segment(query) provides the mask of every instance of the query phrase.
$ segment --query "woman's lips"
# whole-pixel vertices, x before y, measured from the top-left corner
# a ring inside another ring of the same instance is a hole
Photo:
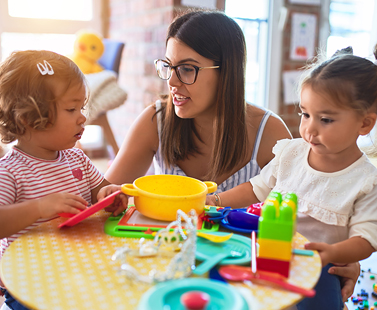
[[[173,101],[174,105],[179,106],[181,106],[188,102],[190,99],[190,97],[178,96],[176,94],[173,98]]]

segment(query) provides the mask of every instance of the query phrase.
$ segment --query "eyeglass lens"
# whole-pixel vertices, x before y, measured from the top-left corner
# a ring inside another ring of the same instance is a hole
[[[194,66],[188,64],[184,64],[176,67],[175,70],[178,77],[181,81],[181,82],[190,84],[194,83],[196,75],[196,70]],[[172,70],[170,65],[165,62],[161,61],[157,61],[156,66],[157,72],[160,78],[166,80],[170,79]]]

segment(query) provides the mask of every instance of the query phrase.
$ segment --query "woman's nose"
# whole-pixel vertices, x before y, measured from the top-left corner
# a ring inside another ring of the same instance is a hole
[[[173,69],[172,68],[171,76],[169,80],[168,81],[168,86],[171,87],[176,87],[181,85],[182,83],[179,79],[175,70]]]

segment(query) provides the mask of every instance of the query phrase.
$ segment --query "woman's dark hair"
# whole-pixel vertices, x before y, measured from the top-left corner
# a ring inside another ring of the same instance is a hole
[[[248,145],[246,122],[245,82],[246,47],[243,32],[237,23],[223,13],[212,11],[191,11],[176,18],[169,27],[166,42],[172,38],[184,43],[202,56],[214,61],[214,65],[218,65],[220,70],[216,100],[216,111],[214,117],[214,144],[210,161],[210,170],[205,179],[214,179],[224,173],[232,171],[237,164],[245,158]],[[200,152],[194,142],[194,135],[200,140],[200,136],[195,127],[193,119],[182,119],[175,115],[171,94],[162,110],[163,125],[161,129],[161,151],[166,164],[171,165],[192,155]]]

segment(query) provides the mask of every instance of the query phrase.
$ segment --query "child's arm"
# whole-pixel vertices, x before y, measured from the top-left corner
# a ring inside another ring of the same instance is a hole
[[[322,261],[322,266],[325,266],[329,263],[337,263],[346,264],[360,261],[370,256],[375,250],[367,240],[361,237],[352,237],[347,240],[330,245],[330,244],[319,242],[321,243],[309,243],[305,245],[306,249],[314,250],[318,251]]]
[[[50,218],[58,215],[58,213],[71,213],[76,214],[80,212],[80,209],[86,209],[87,203],[82,197],[68,193],[56,193],[54,194],[48,195],[42,198],[30,200],[14,204],[0,206],[0,239],[8,237],[15,233],[16,233],[34,223],[39,219],[46,218]]]
[[[93,203],[99,201],[100,201],[111,194],[119,190],[121,190],[121,185],[113,185],[109,183],[105,178],[100,185],[93,189],[91,193],[92,195],[92,199]],[[118,215],[126,209],[128,205],[128,196],[122,193],[118,195],[115,198],[114,202],[110,206],[105,208],[106,211],[111,212],[116,216]]]
[[[245,182],[227,191],[217,194],[220,198],[221,202],[221,206],[225,207],[229,206],[233,208],[242,208],[250,205],[259,202],[259,201],[254,192],[253,187],[250,182]],[[219,202],[216,203],[216,199],[215,195],[209,195],[206,199],[206,204],[216,206],[216,205],[220,206]]]

